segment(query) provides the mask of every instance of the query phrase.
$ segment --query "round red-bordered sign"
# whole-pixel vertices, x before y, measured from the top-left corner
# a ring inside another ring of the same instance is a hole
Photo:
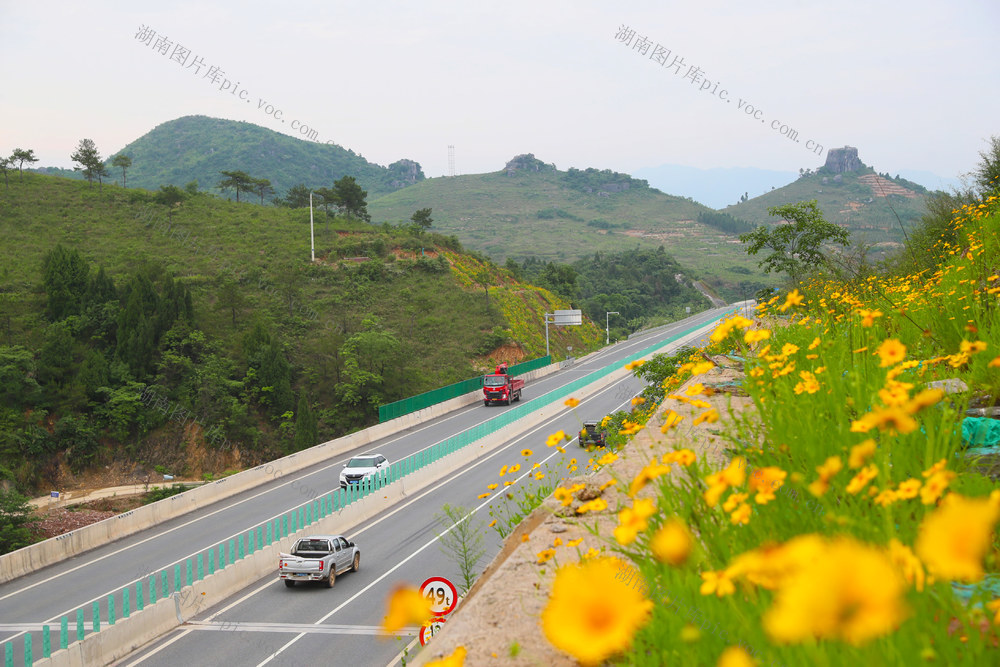
[[[419,635],[421,646],[426,646],[430,639],[438,633],[447,619],[439,616],[430,620],[428,625],[421,627]]]
[[[445,616],[456,607],[458,596],[456,587],[448,580],[442,577],[430,577],[421,585],[420,590],[421,595],[431,601],[431,611],[436,616]]]

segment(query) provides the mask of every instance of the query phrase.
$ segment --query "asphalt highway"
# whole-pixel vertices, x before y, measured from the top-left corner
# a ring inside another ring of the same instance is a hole
[[[247,585],[245,589],[119,663],[132,665],[219,664],[235,660],[248,665],[304,665],[337,663],[380,666],[392,663],[413,635],[390,638],[377,636],[389,592],[401,582],[417,585],[434,574],[459,582],[459,569],[443,552],[436,536],[443,530],[438,518],[444,504],[475,509],[468,520],[484,526],[487,550],[480,569],[498,552],[503,541],[485,525],[503,505],[502,497],[477,498],[491,482],[502,482],[498,475],[501,466],[522,463],[518,484],[495,493],[511,492],[533,481],[528,470],[538,461],[549,477],[565,475],[568,459],[576,457],[584,467],[587,454],[572,443],[563,455],[545,446],[546,436],[560,429],[575,435],[584,419],[595,419],[628,406],[630,399],[643,387],[631,375],[484,455],[472,464],[384,511],[377,517],[347,533],[362,549],[361,571],[339,576],[333,589],[303,583],[289,590],[273,575]],[[299,472],[284,475],[277,472],[270,481],[246,492],[36,572],[0,585],[0,642],[12,641],[17,656],[21,656],[24,630],[31,628],[36,658],[41,656],[41,624],[50,623],[57,644],[59,618],[69,614],[72,637],[76,610],[82,606],[90,629],[90,604],[180,562],[222,541],[285,513],[337,488],[339,471],[351,456],[378,451],[393,462],[498,415],[506,406],[485,407],[479,402]],[[527,402],[668,337],[719,318],[733,307],[710,310],[606,348],[569,367],[525,386],[522,401]],[[525,447],[535,453],[527,461],[520,453]]]

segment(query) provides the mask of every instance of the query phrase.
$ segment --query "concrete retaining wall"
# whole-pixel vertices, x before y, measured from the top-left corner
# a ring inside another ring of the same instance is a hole
[[[485,437],[462,448],[316,522],[252,554],[157,603],[75,643],[33,664],[45,667],[85,667],[110,664],[194,617],[198,613],[217,604],[252,583],[275,572],[279,553],[290,549],[296,539],[312,534],[344,534],[397,503],[476,461],[485,454],[564,410],[563,402],[557,400]],[[632,373],[622,367],[573,393],[581,399]],[[678,346],[701,335],[713,327],[706,327],[672,344]],[[362,543],[362,566],[365,562]]]
[[[415,426],[481,400],[481,391],[476,391],[313,447],[162,500],[0,556],[0,584],[97,547],[136,533],[163,522],[212,504],[282,476],[290,474]],[[559,370],[563,364],[552,364],[520,376],[528,382]]]

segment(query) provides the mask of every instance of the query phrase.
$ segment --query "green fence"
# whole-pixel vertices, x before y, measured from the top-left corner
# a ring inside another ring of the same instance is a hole
[[[311,525],[333,513],[340,512],[352,503],[458,450],[491,434],[548,404],[561,400],[597,380],[673,341],[705,325],[699,325],[644,349],[615,364],[609,365],[530,401],[518,405],[482,423],[393,463],[361,484],[324,493],[308,488],[300,490],[311,499],[279,517],[264,522],[188,558],[158,571],[136,572],[137,580],[102,600],[93,602],[60,619],[57,647],[53,648],[50,625],[42,625],[37,633],[41,635],[41,658],[97,632],[101,629],[176,593],[185,605],[192,592],[191,585],[277,541]],[[523,373],[548,364],[551,358],[544,357],[510,367],[511,374]],[[33,632],[24,635],[24,666],[29,667],[34,663]],[[14,645],[9,641],[4,644],[5,667],[14,666]],[[205,598],[198,595],[194,602],[196,610]]]
[[[379,422],[381,423],[457,397],[481,388],[482,376],[478,376],[391,403],[379,405]],[[551,363],[551,355],[542,357],[510,366],[507,371],[511,375],[519,375],[545,366]]]

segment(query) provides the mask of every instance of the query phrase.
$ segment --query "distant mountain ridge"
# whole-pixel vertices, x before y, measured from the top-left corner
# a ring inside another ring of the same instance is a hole
[[[370,196],[391,192],[423,180],[424,175],[418,162],[404,159],[385,167],[370,162],[353,151],[337,145],[326,145],[291,137],[250,123],[200,116],[186,116],[162,124],[119,150],[107,154],[110,176],[121,182],[121,170],[111,166],[110,158],[120,153],[131,157],[133,163],[127,174],[128,185],[154,190],[163,185],[183,186],[196,179],[201,190],[215,191],[223,170],[241,170],[256,178],[268,178],[277,195],[283,196],[290,187],[301,183],[311,188],[332,186],[333,182],[346,175],[354,176]]]

